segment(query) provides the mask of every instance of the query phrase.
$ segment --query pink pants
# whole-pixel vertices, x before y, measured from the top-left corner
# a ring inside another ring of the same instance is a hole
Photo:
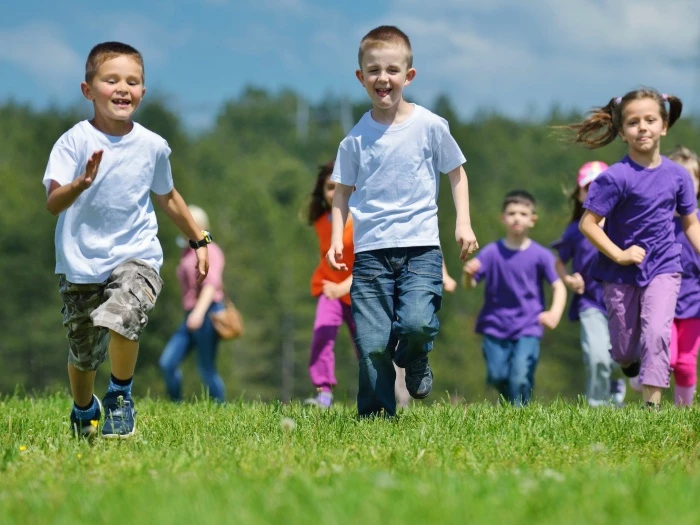
[[[606,304],[611,343],[611,357],[625,368],[636,361],[641,361],[639,380],[642,385],[665,388],[669,387],[670,371],[670,349],[671,327],[675,313],[675,307],[682,277],[678,274],[657,274],[646,287],[621,284],[605,283],[604,298]]]
[[[311,345],[311,353],[309,367],[309,371],[312,383],[314,386],[327,390],[336,385],[334,345],[340,326],[344,323],[348,325],[354,348],[355,326],[351,313],[351,307],[338,299],[329,299],[322,294],[318,300]]]
[[[696,385],[697,381],[697,370],[698,350],[700,346],[700,319],[674,319],[672,327],[670,346],[670,366],[673,368],[676,385],[683,387],[691,387]]]

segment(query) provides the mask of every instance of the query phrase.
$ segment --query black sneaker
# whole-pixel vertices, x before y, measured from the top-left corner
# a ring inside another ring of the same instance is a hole
[[[628,377],[637,377],[640,372],[640,366],[641,366],[639,361],[638,361],[631,364],[626,367],[621,367],[623,374]]]
[[[102,436],[106,438],[127,438],[131,436],[135,433],[136,425],[135,420],[136,412],[134,406],[134,402],[130,395],[126,395],[125,392],[108,392],[103,399],[103,404],[105,412],[105,418],[102,430]]]
[[[71,430],[74,436],[78,438],[83,438],[91,440],[98,434],[99,420],[100,422],[102,411],[102,406],[99,399],[94,395],[92,396],[97,404],[97,408],[94,417],[90,419],[81,419],[75,414],[74,408],[71,412],[70,416]]]
[[[427,356],[423,356],[411,363],[405,368],[406,372],[405,379],[406,387],[410,395],[416,399],[424,399],[429,395],[432,389],[433,381],[433,374]]]
[[[649,411],[656,412],[661,411],[661,405],[655,403],[651,401],[648,401],[641,406],[641,408],[646,410]]]

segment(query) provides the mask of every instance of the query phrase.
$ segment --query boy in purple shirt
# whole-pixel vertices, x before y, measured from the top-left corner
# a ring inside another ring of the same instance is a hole
[[[660,154],[660,139],[681,115],[682,103],[677,97],[661,94],[652,89],[639,89],[610,100],[607,105],[593,110],[586,120],[570,127],[577,132],[574,140],[592,148],[604,146],[619,136],[628,146],[628,154],[598,177],[591,185],[579,227],[582,232],[600,252],[592,270],[592,277],[605,283],[604,296],[608,313],[613,359],[620,364],[624,373],[630,377],[639,376],[645,404],[650,408],[660,408],[662,389],[669,386],[671,330],[681,278],[681,245],[676,242],[673,224],[674,213],[679,213],[683,231],[696,251],[700,251],[700,224],[695,213],[696,201],[690,176],[686,170]],[[604,217],[604,228],[598,226]]]
[[[676,216],[674,220],[675,236],[676,242],[682,245],[681,258],[682,276],[671,334],[670,349],[670,365],[674,372],[675,384],[674,397],[675,405],[692,405],[697,383],[697,371],[698,349],[700,345],[700,257],[692,247],[683,231],[680,217]],[[699,195],[700,181],[700,160],[694,152],[682,146],[678,146],[667,157],[682,166],[691,174],[696,197]]]
[[[487,367],[487,382],[497,389],[505,401],[517,406],[525,405],[530,401],[539,354],[540,340],[543,334],[543,327],[554,329],[558,324],[564,311],[566,300],[566,289],[555,269],[555,260],[550,251],[529,238],[528,234],[536,219],[534,197],[526,191],[516,190],[506,194],[503,204],[501,218],[506,230],[505,238],[488,245],[464,266],[464,284],[467,289],[474,288],[479,281],[486,279],[485,299],[476,324],[476,332],[483,335],[482,347]],[[553,286],[553,297],[551,309],[545,311],[543,283],[544,279]]]

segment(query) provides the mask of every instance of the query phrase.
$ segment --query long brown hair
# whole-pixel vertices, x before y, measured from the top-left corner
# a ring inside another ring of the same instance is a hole
[[[658,103],[661,117],[670,129],[680,116],[682,111],[682,103],[680,99],[672,95],[662,94],[651,88],[643,88],[629,92],[621,97],[614,97],[604,106],[594,108],[583,122],[563,127],[574,131],[573,141],[584,144],[588,148],[593,149],[604,146],[610,143],[618,136],[622,126],[622,116],[624,108],[632,101],[647,98],[653,99]],[[666,101],[669,105],[669,109],[666,108]]]
[[[307,215],[308,224],[313,225],[316,221],[319,218],[327,212],[330,211],[330,207],[326,201],[324,195],[324,187],[326,179],[332,174],[334,165],[334,160],[325,164],[319,166],[314,189],[310,195],[309,204]]]
[[[577,185],[574,190],[569,194],[569,198],[573,201],[573,206],[572,217],[570,222],[579,222],[585,210],[582,202],[578,199],[581,188]]]

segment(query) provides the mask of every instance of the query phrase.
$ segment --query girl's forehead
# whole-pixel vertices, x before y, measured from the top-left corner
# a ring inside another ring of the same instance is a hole
[[[623,110],[623,116],[635,114],[649,114],[654,113],[660,116],[661,109],[658,102],[651,98],[644,98],[640,99],[634,100],[626,104]]]

